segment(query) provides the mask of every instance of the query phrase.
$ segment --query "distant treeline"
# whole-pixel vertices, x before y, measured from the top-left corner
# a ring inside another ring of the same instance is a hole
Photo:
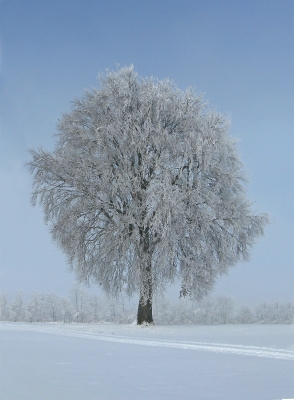
[[[91,295],[77,285],[71,291],[68,297],[62,297],[54,293],[45,294],[34,292],[28,299],[19,291],[12,300],[4,291],[0,292],[0,321],[27,322],[60,322],[69,323],[73,322],[84,323],[110,322],[115,323],[131,323],[136,319],[137,307],[122,297],[118,298],[101,298],[96,295]],[[162,296],[157,298],[154,303],[154,320],[156,324],[250,324],[254,323],[265,324],[290,324],[294,322],[294,305],[290,303],[282,304],[275,303],[271,304],[261,303],[255,308],[247,306],[241,307],[236,307],[233,300],[228,297],[208,298],[200,302],[193,301],[188,299],[180,299],[176,302]]]

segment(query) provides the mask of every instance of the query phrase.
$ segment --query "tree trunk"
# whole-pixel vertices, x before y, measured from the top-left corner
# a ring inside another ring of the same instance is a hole
[[[140,297],[137,316],[137,324],[140,325],[144,323],[149,324],[153,324],[152,307],[153,290],[152,281],[152,255],[150,247],[150,243],[149,226],[140,229],[141,242],[142,250],[142,262],[140,270],[141,270],[141,278]]]
[[[141,298],[139,302],[137,317],[137,324],[140,325],[144,323],[150,324],[154,324],[153,320],[152,311],[152,301],[148,300],[144,305],[144,299]]]
[[[140,325],[144,323],[153,324],[152,307],[153,292],[152,281],[151,264],[151,260],[149,260],[148,265],[142,268],[141,273],[142,285],[140,289],[140,299],[138,307],[137,320],[137,324]]]

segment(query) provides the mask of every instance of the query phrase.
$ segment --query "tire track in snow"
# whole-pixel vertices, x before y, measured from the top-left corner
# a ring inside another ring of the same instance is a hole
[[[198,342],[188,342],[157,340],[134,338],[123,336],[123,337],[112,335],[92,333],[82,333],[75,331],[66,331],[61,329],[55,328],[34,326],[22,324],[23,325],[17,325],[6,323],[0,323],[0,330],[30,331],[42,333],[52,334],[70,337],[96,340],[127,344],[144,346],[170,348],[188,350],[205,351],[226,354],[261,357],[274,359],[294,361],[294,351],[287,349],[281,349],[265,347],[238,345],[226,344],[220,343]]]

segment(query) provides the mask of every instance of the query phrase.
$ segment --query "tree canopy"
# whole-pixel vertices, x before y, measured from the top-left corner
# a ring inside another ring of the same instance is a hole
[[[107,292],[115,295],[124,290],[129,295],[140,293],[138,322],[152,322],[152,295],[164,290],[166,285],[181,280],[181,295],[201,298],[210,291],[217,277],[241,260],[248,260],[250,250],[257,237],[263,234],[267,218],[266,214],[254,215],[246,196],[244,171],[236,147],[236,142],[229,134],[229,122],[223,115],[207,107],[201,95],[195,94],[193,90],[180,91],[171,80],[141,79],[131,66],[100,76],[101,87],[86,92],[81,100],[75,100],[70,113],[63,115],[58,124],[57,142],[54,151],[31,150],[32,159],[29,166],[33,176],[33,203],[41,202],[53,238],[65,253],[79,280],[97,283]]]

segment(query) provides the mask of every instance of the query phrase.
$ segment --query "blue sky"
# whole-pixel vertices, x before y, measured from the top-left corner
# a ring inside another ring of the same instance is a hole
[[[294,222],[294,134],[294,2],[290,0],[226,0],[181,1],[169,0],[146,1],[54,0],[43,2],[36,0],[1,0],[0,5],[0,283],[0,289],[13,293],[19,290],[29,293],[36,290],[66,294],[75,277],[67,272],[66,259],[52,242],[39,208],[32,208],[30,204],[31,178],[24,165],[29,159],[28,149],[41,146],[48,150],[53,150],[57,119],[68,110],[72,100],[83,95],[85,89],[99,86],[98,73],[121,66],[133,64],[139,75],[173,79],[182,90],[191,86],[204,93],[211,106],[223,113],[231,115],[232,123],[231,134],[239,139],[239,151],[249,177],[248,196],[254,202],[253,211],[270,213],[271,224],[252,251],[251,261],[237,266],[218,282],[212,295],[228,295],[241,302],[279,302],[294,301],[294,260],[293,256]]]

